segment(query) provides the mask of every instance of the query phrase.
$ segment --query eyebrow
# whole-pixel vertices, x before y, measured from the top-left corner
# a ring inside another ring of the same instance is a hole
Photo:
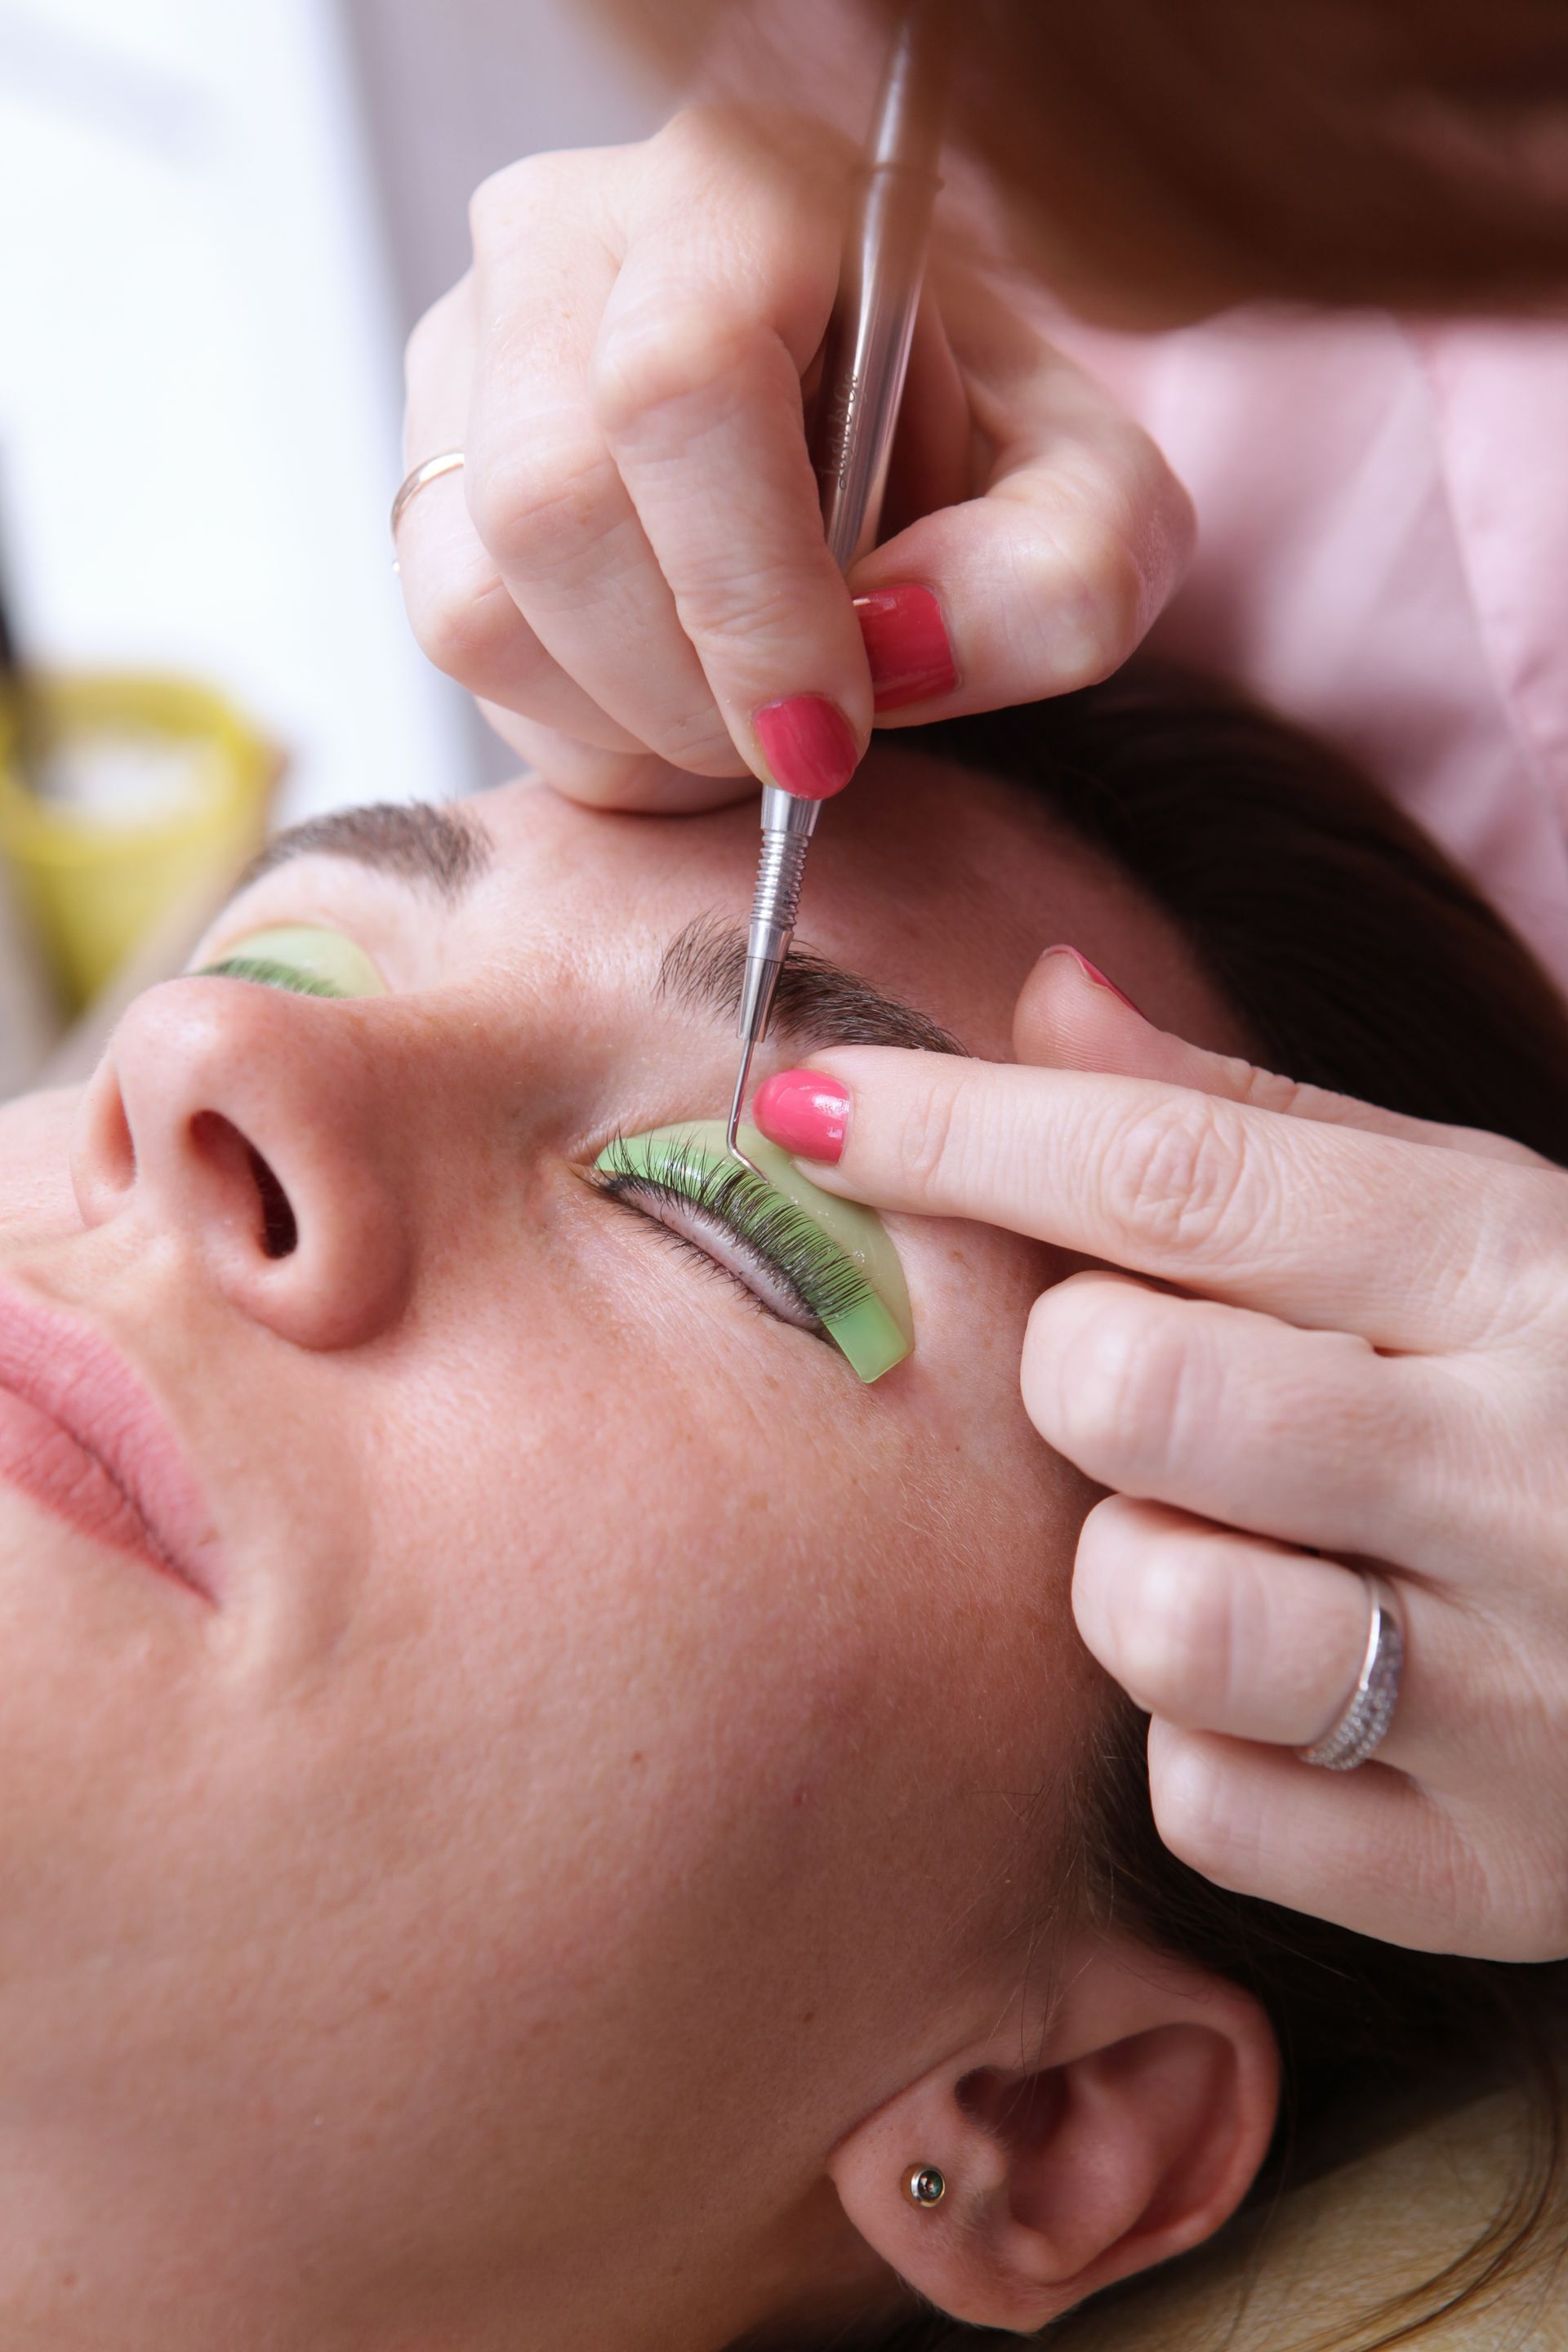
[[[880,991],[868,981],[804,947],[794,946],[780,975],[772,1024],[775,1034],[816,1045],[880,1045],[961,1055],[968,1050],[935,1020]],[[659,996],[691,1011],[736,1019],[741,1005],[747,947],[745,928],[709,915],[695,919],[671,942],[661,961],[658,985]]]
[[[346,859],[401,881],[432,887],[455,905],[493,863],[494,843],[477,817],[430,803],[365,804],[314,817],[286,830],[269,842],[240,878],[239,890],[301,856],[324,855]],[[778,982],[772,1026],[781,1037],[818,1045],[882,1045],[965,1056],[968,1050],[935,1020],[806,947],[794,946]],[[746,929],[707,914],[689,922],[665,951],[658,972],[658,994],[690,1011],[735,1020],[742,998],[746,955]]]
[[[266,845],[242,876],[239,889],[301,856],[323,855],[347,859],[403,882],[433,887],[450,903],[457,903],[490,866],[494,846],[488,833],[475,817],[428,803],[362,805],[311,818],[283,832]]]

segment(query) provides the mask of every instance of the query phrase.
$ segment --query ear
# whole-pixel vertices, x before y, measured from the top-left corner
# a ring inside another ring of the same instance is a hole
[[[1272,2031],[1258,2003],[1228,1981],[1120,1937],[1092,1939],[1064,1954],[1055,1994],[1025,1994],[1000,2028],[991,2025],[869,2115],[836,2148],[828,2165],[849,2221],[901,2278],[951,2315],[975,2324],[1026,2332],[1041,2326],[1102,2286],[1196,2245],[1229,2217],[1255,2177],[1271,2137],[1278,2101],[1278,2060]],[[906,2189],[912,2168],[935,2167],[946,2185],[939,2203],[921,2206]]]

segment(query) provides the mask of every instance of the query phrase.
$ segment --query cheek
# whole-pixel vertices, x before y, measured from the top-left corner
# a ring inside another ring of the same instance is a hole
[[[955,1723],[949,1699],[985,1685],[992,1742],[1074,1644],[1066,1599],[1071,1552],[1091,1492],[1034,1436],[1018,1402],[1016,1350],[1036,1277],[1016,1267],[1004,1303],[956,1353],[952,1330],[879,1388],[861,1390],[821,1343],[790,1340],[738,1315],[721,1339],[673,1323],[664,1342],[645,1319],[532,1318],[484,1348],[470,1323],[464,1355],[433,1372],[416,1402],[379,1414],[376,1607],[384,1623],[377,1737],[394,1677],[399,1737],[428,1738],[471,1826],[481,1817],[526,1879],[541,1869],[572,1899],[553,1910],[551,1939],[561,1962],[611,1932],[624,1943],[639,1906],[659,1914],[669,1885],[697,1874],[717,1888],[763,1845],[779,1871],[801,1850],[802,1817],[826,1805],[853,1758],[862,1802],[886,1763],[889,1790],[932,1734],[963,1743],[975,1713]],[[952,1304],[1004,1287],[959,1242],[951,1269]],[[933,1333],[955,1320],[942,1299],[932,1308]]]
[[[716,1895],[708,1932],[731,1916],[717,1893],[766,1847],[771,1870],[793,1870],[805,1817],[868,1721],[884,1719],[894,1691],[915,1681],[922,1595],[957,1517],[945,1472],[901,1408],[853,1382],[833,1350],[803,1338],[780,1368],[780,1336],[720,1300],[728,1325],[719,1337],[672,1328],[664,1346],[643,1317],[619,1329],[611,1316],[531,1322],[496,1345],[443,1369],[396,1412],[380,1413],[373,1613],[362,1704],[379,1740],[389,1723],[438,1752],[468,1835],[479,1821],[525,1885],[547,1877],[560,1899],[523,1928],[556,1968],[589,1966],[601,1947],[694,1927],[666,1916],[671,1887],[701,1880]]]
[[[0,1237],[45,1240],[79,1231],[80,1224],[69,1176],[68,1150],[80,1088],[69,1088],[37,1094],[0,1107]]]
[[[689,1291],[650,1251],[644,1287],[578,1300],[541,1285],[515,1315],[471,1295],[447,1346],[424,1350],[416,1390],[363,1416],[375,1453],[363,1484],[377,1499],[373,1548],[388,1564],[376,1577],[391,1616],[417,1629],[399,1663],[409,1719],[450,1716],[454,1747],[473,1751],[473,1787],[492,1770],[516,1824],[515,1764],[562,1839],[592,1823],[599,1853],[625,1833],[637,1868],[644,1827],[621,1822],[616,1801],[633,1790],[676,1809],[682,1838],[710,1842],[715,1828],[686,1792],[709,1781],[752,1790],[788,1768],[816,1780],[868,1710],[885,1716],[892,1692],[928,1708],[932,1656],[994,1640],[1008,1655],[1044,1637],[1056,1655],[1073,1637],[1067,1599],[1072,1550],[1094,1491],[1040,1442],[1023,1413],[1017,1366],[1030,1305],[1055,1271],[1043,1253],[970,1225],[919,1230],[922,1346],[882,1385],[862,1390],[825,1345],[773,1330],[699,1284]]]
[[[911,1882],[941,1889],[1016,1830],[1016,1791],[1048,1781],[1071,1723],[1067,1569],[1085,1500],[1073,1475],[1032,1436],[1017,1402],[1016,1342],[1034,1285],[959,1248],[931,1299],[931,1346],[879,1388],[863,1390],[823,1344],[770,1329],[698,1285],[672,1309],[533,1285],[522,1303],[472,1284],[441,1334],[424,1333],[375,1379],[356,1368],[351,1413],[322,1409],[366,1518],[332,1644],[268,1715],[276,1786],[243,1809],[249,1835],[293,1825],[315,1883],[374,1889],[374,1949],[428,1951],[428,1921],[442,1920],[440,2012],[454,2016],[447,2072],[480,2087],[527,2047],[527,2099],[571,2105],[589,2060],[663,2118],[691,2046],[729,2031],[732,2048],[759,2048],[757,2015],[818,1977],[853,1916],[886,1977],[921,1940],[900,1923]],[[318,1581],[343,1581],[342,1560],[320,1559]],[[415,1988],[398,1961],[400,2017]],[[976,1295],[1002,1305],[974,1324]]]
[[[757,2019],[816,1971],[816,1943],[843,1911],[836,1892],[868,1811],[890,1820],[908,1792],[886,1737],[919,1689],[917,1593],[936,1529],[913,1484],[915,1455],[868,1414],[848,1442],[787,1382],[755,1372],[760,1332],[734,1318],[752,1370],[716,1408],[713,1353],[686,1347],[650,1360],[646,1336],[535,1322],[502,1350],[475,1349],[392,1409],[373,1413],[381,1467],[364,1588],[320,1711],[331,1727],[310,1759],[326,1842],[348,1834],[387,1889],[378,1935],[420,1948],[426,1921],[440,1917],[443,1963],[462,2016],[447,2068],[478,2086],[506,2074],[519,2107],[574,2116],[584,2135],[601,2127],[584,2084],[613,2079],[623,2133],[635,2139],[645,2113],[668,2136],[688,2105],[672,2091],[694,2048],[724,2045],[734,2056],[737,2118],[745,2063],[785,2063]],[[825,1392],[853,1418],[864,1393],[820,1342]]]

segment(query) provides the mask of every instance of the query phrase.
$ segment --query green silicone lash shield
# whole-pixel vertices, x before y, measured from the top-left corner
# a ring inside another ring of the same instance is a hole
[[[273,965],[300,975],[319,992],[346,999],[386,993],[386,983],[366,952],[353,939],[324,925],[269,926],[239,939],[201,972],[234,971],[237,977],[246,977],[245,966],[253,965],[261,969]]]
[[[860,1274],[870,1293],[844,1313],[824,1319],[824,1327],[863,1383],[874,1382],[905,1359],[914,1348],[913,1318],[901,1264],[879,1218],[866,1207],[826,1193],[804,1176],[788,1155],[752,1129],[742,1128],[737,1140],[773,1192],[809,1219]],[[689,1122],[616,1141],[600,1155],[596,1164],[601,1172],[637,1174],[656,1181],[668,1181],[672,1163],[688,1162],[697,1173],[721,1172],[738,1166],[728,1151],[724,1121]]]

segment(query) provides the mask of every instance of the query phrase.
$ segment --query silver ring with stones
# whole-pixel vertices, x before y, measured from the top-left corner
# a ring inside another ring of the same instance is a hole
[[[1369,1597],[1370,1621],[1364,1651],[1353,1690],[1341,1716],[1319,1740],[1296,1751],[1301,1761],[1322,1769],[1352,1771],[1366,1761],[1379,1747],[1392,1725],[1399,1699],[1405,1653],[1404,1633],[1394,1591],[1384,1579],[1370,1570],[1359,1570]]]

